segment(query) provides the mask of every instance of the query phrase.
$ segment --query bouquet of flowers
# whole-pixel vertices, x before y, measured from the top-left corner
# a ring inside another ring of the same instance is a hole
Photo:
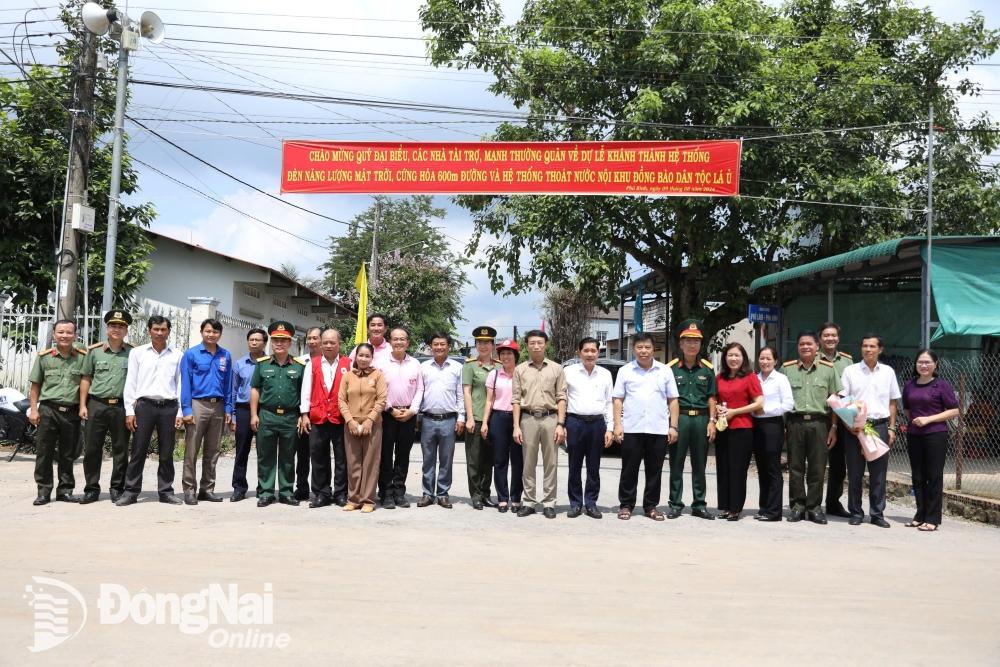
[[[870,462],[878,459],[889,452],[889,447],[879,436],[873,425],[867,421],[867,408],[864,402],[851,396],[841,397],[835,394],[827,398],[827,403],[837,416],[854,431],[862,430],[858,438],[864,458]]]

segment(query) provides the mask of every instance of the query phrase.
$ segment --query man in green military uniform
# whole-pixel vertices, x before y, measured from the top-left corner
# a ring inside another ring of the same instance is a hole
[[[826,511],[827,515],[849,518],[850,514],[844,507],[840,499],[843,494],[846,475],[846,455],[844,443],[844,435],[847,429],[839,429],[836,441],[828,451],[829,469],[829,475],[826,496]],[[838,378],[842,377],[844,369],[854,363],[850,354],[837,350],[840,340],[841,327],[833,322],[825,322],[820,329],[820,359],[832,363]]]
[[[836,420],[831,420],[831,412],[826,401],[829,396],[840,391],[841,383],[832,363],[818,358],[818,335],[810,330],[798,335],[798,359],[786,362],[780,371],[789,378],[795,409],[787,414],[786,440],[788,453],[790,521],[796,522],[808,517],[816,524],[827,524],[827,519],[821,506],[823,501],[823,485],[827,460],[827,450],[836,442],[837,434]]]
[[[58,320],[53,327],[55,346],[41,351],[35,361],[29,376],[31,385],[29,393],[30,404],[29,421],[37,427],[36,444],[35,480],[37,485],[37,497],[32,504],[39,506],[50,502],[53,485],[53,458],[57,461],[58,473],[57,501],[77,503],[80,499],[72,495],[75,484],[73,465],[78,454],[77,445],[79,434],[79,399],[81,372],[87,350],[75,346],[76,326],[73,320]]]
[[[299,428],[299,400],[305,365],[288,354],[295,327],[289,322],[276,321],[269,326],[268,333],[271,341],[272,355],[259,358],[251,380],[250,408],[252,429],[257,433],[258,478],[257,495],[257,507],[265,507],[275,502],[275,481],[277,464],[278,501],[283,504],[298,506],[300,501],[293,496],[295,450]]]
[[[80,419],[85,422],[84,476],[85,484],[82,504],[97,502],[100,494],[100,476],[105,438],[110,434],[112,443],[112,471],[109,485],[111,502],[117,502],[124,489],[130,433],[125,425],[124,388],[131,346],[123,341],[133,317],[124,310],[111,310],[104,315],[108,340],[91,345],[84,361],[80,386]]]
[[[493,327],[481,326],[474,329],[474,334],[477,356],[467,360],[463,368],[462,379],[466,419],[465,430],[466,455],[468,479],[470,496],[474,509],[481,510],[485,507],[498,507],[491,499],[491,478],[494,461],[494,451],[491,441],[481,435],[486,396],[486,379],[489,373],[498,366],[498,361],[494,359],[494,343],[496,331]]]
[[[715,440],[716,378],[711,362],[700,356],[703,338],[702,323],[697,320],[691,319],[683,321],[678,330],[678,342],[681,353],[680,357],[671,360],[668,365],[674,374],[679,394],[678,441],[669,447],[670,473],[670,507],[666,518],[675,519],[680,516],[683,508],[683,476],[686,457],[689,451],[691,457],[693,497],[692,516],[712,520],[717,517],[706,508],[706,479],[705,472],[709,443]]]

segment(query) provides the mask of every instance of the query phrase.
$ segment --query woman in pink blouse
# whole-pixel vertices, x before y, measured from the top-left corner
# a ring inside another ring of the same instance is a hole
[[[493,444],[495,456],[494,465],[494,485],[497,491],[499,512],[517,511],[521,506],[523,462],[523,449],[513,442],[512,381],[520,350],[517,341],[506,339],[498,344],[496,348],[502,366],[487,374],[486,385],[487,393],[481,432],[483,438],[489,437]],[[510,484],[508,488],[508,468],[510,468]]]

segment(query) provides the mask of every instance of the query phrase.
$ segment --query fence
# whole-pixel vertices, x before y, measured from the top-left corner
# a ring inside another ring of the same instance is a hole
[[[233,356],[234,360],[243,356],[246,352],[246,336],[251,329],[258,328],[266,330],[266,326],[261,322],[254,320],[235,317],[218,311],[215,316],[223,326],[223,331],[218,344],[228,350]]]

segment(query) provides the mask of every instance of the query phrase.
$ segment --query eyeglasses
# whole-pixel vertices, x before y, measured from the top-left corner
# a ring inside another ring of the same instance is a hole
[[[917,360],[916,365],[921,366],[927,366],[932,365],[936,362],[930,361],[918,361]]]

